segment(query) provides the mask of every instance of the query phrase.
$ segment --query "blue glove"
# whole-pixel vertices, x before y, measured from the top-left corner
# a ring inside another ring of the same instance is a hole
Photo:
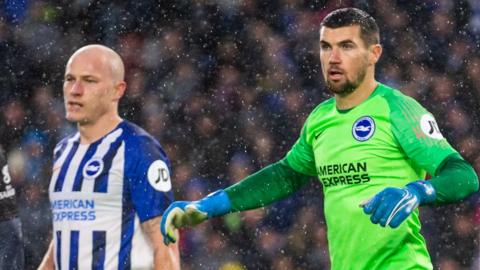
[[[227,194],[224,190],[219,190],[198,201],[176,201],[171,204],[163,214],[160,226],[161,232],[163,236],[165,245],[176,242],[177,238],[175,233],[175,229],[187,226],[194,226],[210,218],[223,215],[231,211],[231,204]]]
[[[421,205],[434,202],[436,197],[435,191],[430,182],[422,181],[418,181],[407,184],[404,188],[396,188],[390,187],[383,190],[364,203],[360,204],[366,214],[371,215],[370,219],[372,223],[379,224],[383,227],[389,226],[396,229],[404,220],[408,218],[412,211]]]

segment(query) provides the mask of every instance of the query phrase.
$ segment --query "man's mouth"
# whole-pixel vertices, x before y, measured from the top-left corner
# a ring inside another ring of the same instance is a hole
[[[332,68],[328,70],[328,78],[331,80],[336,81],[341,79],[344,74],[342,70],[334,68]]]
[[[70,101],[66,103],[68,104],[67,105],[69,108],[76,109],[83,107],[83,104],[79,102]]]

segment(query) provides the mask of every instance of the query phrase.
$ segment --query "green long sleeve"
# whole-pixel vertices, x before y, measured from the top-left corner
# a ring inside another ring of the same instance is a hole
[[[437,172],[436,176],[430,179],[431,183],[435,190],[437,196],[436,203],[441,204],[460,201],[479,189],[479,185],[478,178],[474,170],[470,164],[461,158],[460,154],[452,154],[443,161]]]
[[[293,170],[289,165],[285,158],[272,164],[249,176],[237,183],[225,189],[225,191],[228,195],[232,206],[231,211],[234,212],[247,210],[262,207],[286,197],[299,189],[310,180],[310,176],[299,173]]]

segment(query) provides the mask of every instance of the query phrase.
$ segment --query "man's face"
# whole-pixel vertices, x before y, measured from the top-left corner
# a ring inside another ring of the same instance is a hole
[[[369,65],[368,60],[369,52],[360,36],[360,26],[350,26],[335,28],[322,27],[320,31],[320,59],[322,68],[322,72],[326,83],[329,90],[338,95],[347,95],[352,92],[363,82]]]
[[[82,52],[72,57],[67,64],[65,75],[63,88],[64,100],[66,111],[66,119],[70,121],[75,122],[81,125],[96,123],[98,119],[110,112],[113,108],[112,104],[114,88],[114,84],[111,71],[105,58],[91,52]]]

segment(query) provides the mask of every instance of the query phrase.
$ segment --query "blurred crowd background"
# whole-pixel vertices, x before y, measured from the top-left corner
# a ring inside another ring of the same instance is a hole
[[[459,1],[411,1],[405,0],[347,1],[257,0],[107,1],[76,0],[52,1],[2,0],[0,14],[0,142],[9,152],[9,162],[18,191],[25,241],[27,269],[35,269],[50,242],[51,218],[47,188],[50,176],[53,146],[63,137],[75,131],[75,127],[65,121],[61,90],[66,60],[77,48],[90,43],[101,43],[116,49],[125,60],[128,89],[121,105],[122,116],[144,127],[158,139],[172,160],[174,174],[173,183],[176,199],[193,200],[233,183],[264,166],[282,158],[296,139],[306,117],[316,104],[330,97],[324,85],[319,65],[319,23],[326,14],[335,8],[353,6],[364,9],[375,17],[380,27],[384,52],[377,69],[377,79],[417,99],[434,114],[445,137],[480,172],[480,4],[479,0]],[[321,185],[314,181],[295,195],[270,207],[214,219],[194,229],[182,231],[181,249],[183,269],[329,269],[329,264]],[[480,223],[480,196],[476,194],[461,204],[422,209],[423,230],[436,269],[480,269],[479,233]]]

